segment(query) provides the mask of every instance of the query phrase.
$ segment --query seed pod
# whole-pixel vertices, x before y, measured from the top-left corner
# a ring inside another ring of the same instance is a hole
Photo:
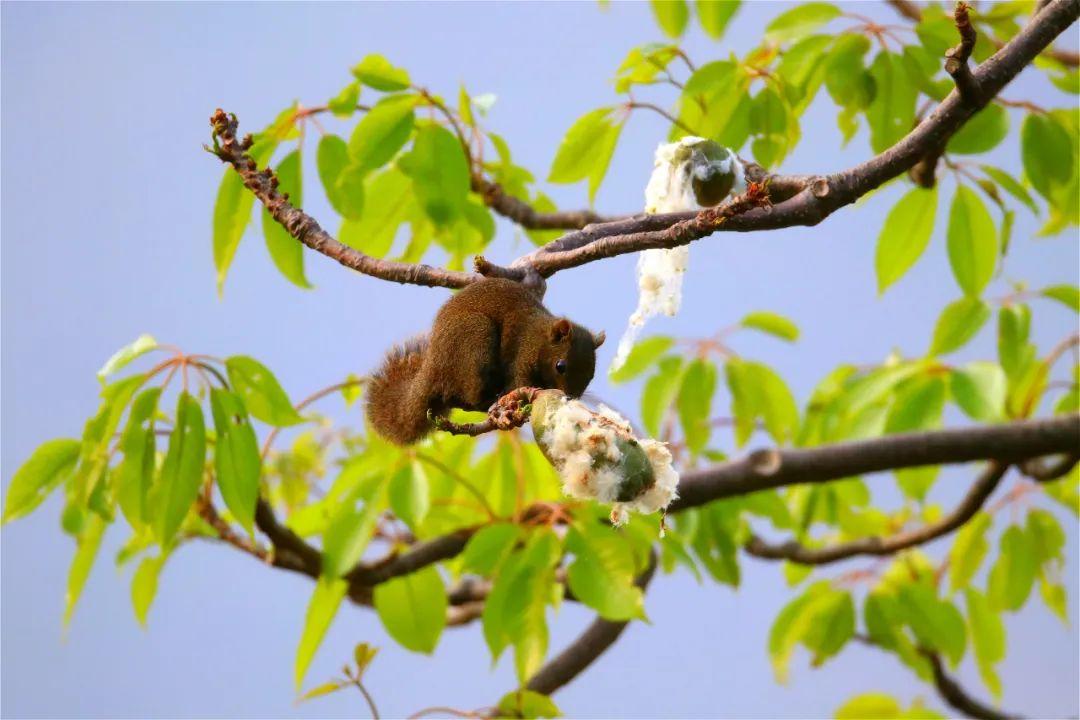
[[[628,520],[628,510],[650,513],[663,509],[674,499],[678,476],[673,468],[671,455],[664,444],[650,439],[640,440],[635,437],[629,424],[618,414],[603,406],[597,411],[590,410],[583,402],[570,399],[558,390],[545,390],[537,394],[532,403],[531,423],[538,446],[563,479],[563,490],[568,496],[613,504],[612,521],[619,525]]]

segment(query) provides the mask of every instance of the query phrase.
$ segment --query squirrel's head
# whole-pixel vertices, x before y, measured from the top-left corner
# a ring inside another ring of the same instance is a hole
[[[550,332],[550,342],[546,344],[541,351],[539,359],[539,369],[544,388],[557,388],[571,397],[578,397],[584,393],[594,374],[596,350],[604,341],[606,335],[602,332],[595,335],[585,328],[564,318],[557,318],[552,321]]]

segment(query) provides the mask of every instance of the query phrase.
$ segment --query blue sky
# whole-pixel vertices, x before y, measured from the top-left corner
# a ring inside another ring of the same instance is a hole
[[[207,116],[218,106],[237,113],[243,129],[259,129],[292,100],[321,103],[349,81],[348,68],[369,52],[380,52],[409,69],[414,79],[452,98],[460,84],[499,96],[488,123],[511,143],[516,160],[544,177],[562,134],[579,114],[615,100],[609,80],[629,47],[660,38],[645,4],[541,3],[429,4],[4,4],[2,12],[2,476],[5,488],[18,464],[46,438],[76,435],[96,404],[95,369],[117,348],[144,331],[194,352],[251,354],[266,362],[295,397],[372,368],[388,345],[427,326],[445,291],[392,285],[352,274],[322,257],[307,255],[314,292],[298,291],[275,273],[254,222],[220,299],[215,294],[209,220],[222,167],[199,148],[208,138]],[[128,598],[128,576],[110,563],[124,531],[111,532],[65,641],[59,624],[72,541],[59,531],[57,498],[2,532],[2,706],[5,717],[355,716],[364,712],[360,698],[347,693],[294,707],[291,665],[312,583],[210,544],[185,547],[167,565],[146,632],[136,626]],[[738,352],[777,367],[803,402],[818,379],[840,362],[878,362],[892,350],[922,354],[940,308],[960,295],[945,260],[943,211],[928,254],[895,288],[879,299],[873,275],[874,238],[901,188],[890,187],[818,226],[758,234],[718,235],[694,244],[682,313],[649,329],[685,336],[709,334],[752,310],[772,310],[794,317],[804,333],[795,346],[746,335],[733,341]],[[777,566],[745,559],[741,589],[696,584],[685,572],[657,578],[646,599],[652,625],[635,624],[603,659],[555,698],[568,714],[594,717],[825,716],[853,694],[874,690],[941,703],[890,655],[855,647],[817,671],[797,657],[787,686],[775,685],[765,648],[770,622],[789,597]],[[345,606],[310,669],[311,683],[334,674],[359,640],[382,646],[368,682],[385,716],[401,716],[433,704],[469,708],[490,704],[513,685],[511,662],[492,669],[478,626],[446,632],[434,657],[412,654],[391,643],[370,611]],[[1007,709],[1034,715],[1077,714],[1078,639],[1036,600],[1008,622],[1009,656],[1000,667]],[[616,338],[635,304],[633,258],[625,257],[558,274],[548,289],[550,308]],[[610,213],[640,209],[654,146],[667,133],[662,119],[636,114],[629,123],[596,206]],[[1076,232],[1054,239],[1035,238],[1038,222],[1020,209],[1005,275],[1039,285],[1078,281]],[[841,150],[831,105],[818,101],[803,120],[803,143],[781,168],[793,172],[824,172],[851,165],[869,154],[865,133]],[[699,63],[749,49],[783,3],[744,6],[721,44],[693,29],[685,48]],[[1034,335],[1045,350],[1076,326],[1075,316],[1053,303],[1035,305]],[[588,612],[568,603],[551,622],[554,652],[591,620]],[[1008,87],[1006,96],[1050,104],[1067,103],[1031,71]],[[943,472],[932,499],[947,504],[963,493],[975,468]],[[1076,623],[1077,537],[1075,518],[1061,516],[1068,526],[1069,615]],[[507,261],[527,249],[509,224],[502,223],[489,257]],[[308,156],[306,209],[335,229]],[[633,413],[640,386],[612,388],[599,376],[592,390]],[[955,360],[994,357],[994,339],[988,326]],[[1020,173],[1016,135],[992,154],[996,163]],[[584,203],[584,186],[554,186],[549,193],[567,208]],[[878,498],[896,500],[890,476],[869,480]],[[969,658],[959,675],[978,695],[986,696]],[[892,19],[888,7],[859,2],[859,12]],[[356,410],[337,413],[343,423],[358,424]],[[605,366],[615,349],[610,341],[600,356]]]

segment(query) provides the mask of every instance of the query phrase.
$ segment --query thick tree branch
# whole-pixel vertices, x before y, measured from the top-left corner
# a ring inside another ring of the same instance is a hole
[[[904,549],[924,544],[958,529],[979,511],[1003,478],[1008,466],[993,461],[984,471],[961,502],[952,512],[935,522],[922,527],[888,536],[869,537],[824,547],[809,547],[791,539],[781,544],[770,544],[755,535],[743,546],[747,553],[756,557],[775,560],[784,559],[800,564],[815,565],[830,563],[859,555],[869,555],[880,556],[892,554]]]
[[[679,497],[668,511],[674,512],[702,505],[715,500],[783,486],[826,482],[862,474],[928,465],[961,463],[983,460],[996,460],[1010,464],[1048,455],[1074,453],[1080,450],[1080,414],[1044,419],[1019,421],[1005,424],[910,433],[816,447],[761,450],[742,458],[682,474],[679,486]]]
[[[974,77],[968,64],[978,36],[969,18],[969,6],[964,2],[957,2],[954,13],[954,20],[961,39],[960,43],[946,51],[945,71],[952,77],[961,96],[969,103],[977,104],[981,102],[981,89],[978,82]]]
[[[971,73],[973,84],[980,89],[977,97],[965,97],[955,89],[916,128],[890,148],[855,167],[825,176],[798,179],[804,188],[791,197],[770,207],[754,209],[731,218],[712,230],[743,232],[815,225],[840,208],[850,204],[887,181],[907,171],[934,149],[940,147],[995,96],[1062,32],[1080,17],[1080,0],[1052,0],[1036,18],[995,54]],[[695,219],[698,212],[682,212],[633,218],[618,222],[618,234],[607,232],[604,226],[591,226],[560,239],[516,261],[511,268],[534,266],[544,277],[590,260],[655,247],[672,247],[673,237],[664,234],[666,230]],[[688,243],[705,235],[686,231],[681,240]],[[592,243],[603,243],[600,251],[576,251]],[[771,182],[786,182],[785,176],[778,176]]]
[[[924,656],[928,659],[933,674],[934,684],[938,692],[950,707],[969,717],[981,720],[1017,720],[1022,716],[1005,713],[973,697],[952,677],[946,672],[940,656],[936,653],[923,651]]]
[[[591,664],[618,639],[630,621],[611,621],[597,617],[578,638],[541,668],[527,683],[526,688],[535,692],[550,695],[574,679]],[[639,588],[646,589],[655,572],[657,561],[655,549],[652,551],[649,566],[642,575],[637,578],[635,583]]]
[[[375,258],[339,242],[322,229],[316,220],[288,202],[287,198],[277,191],[277,180],[270,169],[260,170],[247,152],[250,147],[250,138],[237,139],[237,119],[218,109],[210,119],[214,130],[215,147],[209,149],[224,162],[230,164],[274,219],[301,243],[349,268],[374,277],[400,283],[458,288],[468,285],[479,277],[471,273],[457,272],[420,264],[405,263]]]

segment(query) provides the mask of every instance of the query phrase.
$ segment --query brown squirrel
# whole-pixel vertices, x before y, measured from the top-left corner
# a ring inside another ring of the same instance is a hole
[[[486,411],[501,395],[523,386],[560,390],[573,397],[581,396],[594,375],[596,349],[604,342],[604,333],[594,335],[582,326],[552,315],[530,288],[512,280],[487,278],[469,285],[444,304],[437,314],[429,336],[408,342],[390,351],[368,383],[366,413],[377,433],[402,446],[421,440],[432,428],[430,416],[445,416],[451,408]]]

